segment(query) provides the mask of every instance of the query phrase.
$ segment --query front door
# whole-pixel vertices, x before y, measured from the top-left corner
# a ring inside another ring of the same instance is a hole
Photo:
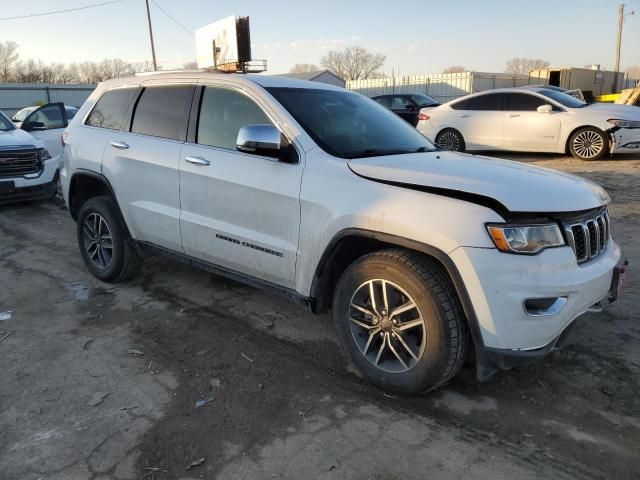
[[[67,117],[65,108],[63,103],[50,103],[40,107],[27,116],[20,127],[28,132],[34,137],[43,141],[45,147],[53,157],[59,156],[61,161],[63,146],[61,138],[63,132],[67,125]]]
[[[545,99],[528,93],[505,93],[505,149],[529,151],[557,151],[561,126],[561,117],[563,113],[559,108],[554,106],[552,111],[548,113],[537,112],[537,108],[548,103]]]
[[[254,99],[237,89],[207,85],[203,90],[195,141],[184,145],[180,157],[180,186],[182,243],[185,253],[208,262],[290,288],[294,287],[294,281],[300,221],[300,208],[299,195],[304,159],[300,158],[298,163],[284,163],[273,158],[240,152],[235,148],[238,130],[244,125],[276,123]]]

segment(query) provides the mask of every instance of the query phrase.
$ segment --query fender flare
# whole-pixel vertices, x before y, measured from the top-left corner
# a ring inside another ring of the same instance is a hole
[[[337,250],[341,241],[348,237],[360,237],[421,252],[437,260],[444,268],[451,280],[462,306],[473,341],[476,358],[476,376],[479,381],[484,381],[491,377],[497,369],[488,357],[486,348],[483,341],[478,319],[465,284],[457,267],[449,255],[436,247],[424,243],[387,233],[357,228],[347,228],[339,232],[330,240],[319,261],[312,282],[310,297],[314,300],[321,291],[323,275],[332,256]]]

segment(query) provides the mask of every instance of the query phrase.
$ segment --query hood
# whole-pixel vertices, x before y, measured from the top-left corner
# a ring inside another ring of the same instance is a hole
[[[41,148],[43,145],[42,141],[36,139],[30,134],[20,129],[16,129],[8,131],[0,131],[0,149],[8,147],[16,147],[33,146]]]
[[[502,214],[512,212],[546,213],[574,212],[596,208],[606,204],[611,200],[603,188],[596,184],[576,176],[544,168],[511,161],[451,152],[428,152],[403,155],[364,158],[351,160],[348,165],[355,174],[368,179],[459,198],[488,206]]]
[[[605,113],[612,116],[610,118],[618,118],[628,120],[636,120],[640,121],[640,107],[629,105],[606,103],[593,103],[584,108],[591,111],[596,111],[599,113]]]

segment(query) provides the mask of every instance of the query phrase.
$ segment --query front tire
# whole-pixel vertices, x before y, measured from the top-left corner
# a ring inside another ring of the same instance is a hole
[[[578,130],[571,135],[569,142],[569,152],[576,158],[588,161],[600,160],[609,150],[606,135],[600,129],[593,127],[586,127]]]
[[[90,199],[82,205],[78,215],[77,224],[77,236],[79,248],[87,269],[97,278],[103,281],[113,283],[124,281],[132,277],[139,270],[142,260],[134,246],[128,231],[121,218],[116,205],[112,198],[108,196],[98,196]]]
[[[400,249],[388,249],[363,256],[347,268],[339,280],[334,294],[332,312],[339,339],[344,350],[366,379],[383,388],[404,393],[421,393],[437,388],[453,377],[464,363],[468,341],[468,331],[459,301],[447,274],[435,261],[423,255]]]
[[[436,145],[443,149],[443,150],[463,152],[466,148],[464,139],[462,135],[459,131],[452,128],[447,128],[438,133],[435,140]]]

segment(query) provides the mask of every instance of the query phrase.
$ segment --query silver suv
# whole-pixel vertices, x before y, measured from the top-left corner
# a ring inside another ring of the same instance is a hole
[[[488,378],[496,369],[512,367],[549,353],[577,316],[600,307],[617,296],[622,275],[620,250],[611,237],[607,193],[599,186],[573,176],[512,162],[440,151],[410,125],[369,98],[336,87],[275,77],[183,72],[132,77],[101,83],[65,130],[65,164],[61,174],[66,202],[77,225],[78,244],[87,268],[99,279],[115,283],[133,276],[147,254],[168,254],[195,266],[281,294],[319,313],[331,310],[342,347],[365,377],[386,389],[420,393],[438,387],[455,375],[473,345],[479,379]]]

